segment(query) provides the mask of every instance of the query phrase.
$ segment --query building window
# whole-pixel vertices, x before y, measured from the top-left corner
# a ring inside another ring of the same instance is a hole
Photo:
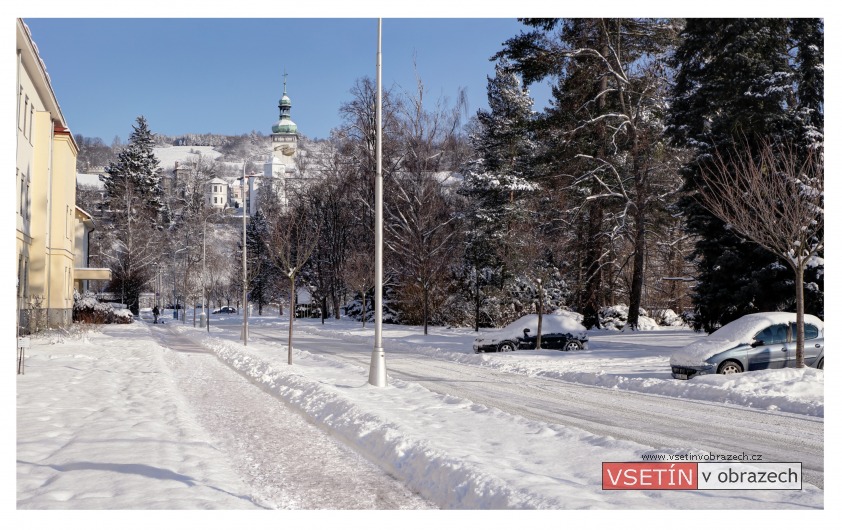
[[[34,106],[30,105],[30,109],[29,134],[28,137],[30,139],[30,143],[31,143],[32,137],[32,131],[34,119]]]
[[[30,199],[31,195],[30,186],[31,185],[29,172],[24,175],[25,181],[25,190],[24,199],[25,201],[23,206],[24,218],[25,220],[29,220],[30,216]]]
[[[17,290],[17,294],[18,298],[22,298],[23,288],[24,260],[23,255],[19,255],[17,280],[18,280]]]
[[[22,130],[25,138],[27,138],[27,119],[29,115],[29,100],[28,96],[25,96],[25,101],[23,117],[23,126]]]
[[[18,103],[18,121],[17,123],[19,130],[23,130],[22,123],[23,122],[24,110],[21,106],[21,103],[24,101],[23,88],[21,85],[20,87]]]
[[[29,296],[28,273],[28,259],[24,258],[23,261],[23,271],[21,293],[21,298],[26,298]]]
[[[29,179],[28,174],[20,173],[20,199],[19,197],[20,204],[18,210],[23,220],[27,220],[29,216],[28,200],[29,198]]]

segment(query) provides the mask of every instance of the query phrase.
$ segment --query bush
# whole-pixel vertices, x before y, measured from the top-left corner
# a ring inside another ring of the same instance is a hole
[[[654,314],[655,321],[661,326],[682,326],[686,325],[685,320],[671,309],[667,309],[656,311]]]
[[[113,311],[113,318],[111,323],[126,324],[133,323],[134,317],[130,310],[126,309],[118,309]]]
[[[602,328],[612,330],[623,330],[627,324],[629,307],[623,304],[612,306],[602,307],[599,312],[600,323]],[[658,325],[654,319],[649,317],[647,311],[642,308],[639,310],[638,325],[640,330],[651,330],[658,329]]]
[[[127,309],[115,309],[109,304],[98,301],[93,293],[86,292],[85,294],[74,293],[73,320],[75,322],[100,325],[101,324],[119,323],[124,324],[133,322],[133,314]]]

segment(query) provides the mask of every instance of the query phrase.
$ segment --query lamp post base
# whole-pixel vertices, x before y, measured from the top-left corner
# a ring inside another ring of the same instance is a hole
[[[370,367],[369,384],[378,387],[386,387],[386,377],[385,354],[383,347],[379,348],[375,347],[372,352]]]

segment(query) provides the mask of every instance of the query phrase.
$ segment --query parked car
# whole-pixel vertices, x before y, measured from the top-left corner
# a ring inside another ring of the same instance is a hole
[[[236,308],[228,306],[223,306],[211,312],[214,314],[221,314],[219,313],[226,314],[235,313],[237,312]]]
[[[474,353],[489,352],[509,352],[517,350],[531,350],[536,348],[538,315],[532,314],[520,318],[500,330],[485,333],[476,338],[473,344]],[[542,349],[573,351],[585,349],[588,340],[586,328],[571,317],[559,315],[544,315],[542,321],[541,345]]]
[[[731,374],[773,368],[796,367],[796,313],[772,312],[745,315],[719,329],[708,336],[685,347],[673,355],[670,360],[673,378],[686,379],[705,374]],[[823,370],[824,350],[823,321],[812,315],[805,315],[804,363],[808,366]]]

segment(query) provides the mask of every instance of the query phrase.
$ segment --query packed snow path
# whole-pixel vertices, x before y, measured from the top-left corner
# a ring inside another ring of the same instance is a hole
[[[741,407],[590,386],[496,371],[484,367],[441,360],[391,344],[387,352],[387,371],[389,375],[420,384],[433,391],[462,398],[532,420],[580,428],[592,433],[635,442],[658,449],[693,449],[718,454],[761,454],[764,461],[803,462],[804,481],[823,489],[824,469],[824,419],[792,414],[761,411]],[[337,357],[366,367],[370,364],[371,346],[367,343],[315,335],[296,330],[294,348]],[[252,327],[252,337],[286,343],[286,329]]]
[[[228,455],[230,464],[252,491],[252,495],[267,507],[282,509],[420,509],[435,507],[410,491],[402,484],[307,421],[275,397],[269,395],[220,362],[213,353],[196,344],[184,335],[171,333],[166,326],[155,326],[152,334],[168,349],[165,360],[174,376],[176,386],[189,404],[198,422],[217,442],[219,448]]]

